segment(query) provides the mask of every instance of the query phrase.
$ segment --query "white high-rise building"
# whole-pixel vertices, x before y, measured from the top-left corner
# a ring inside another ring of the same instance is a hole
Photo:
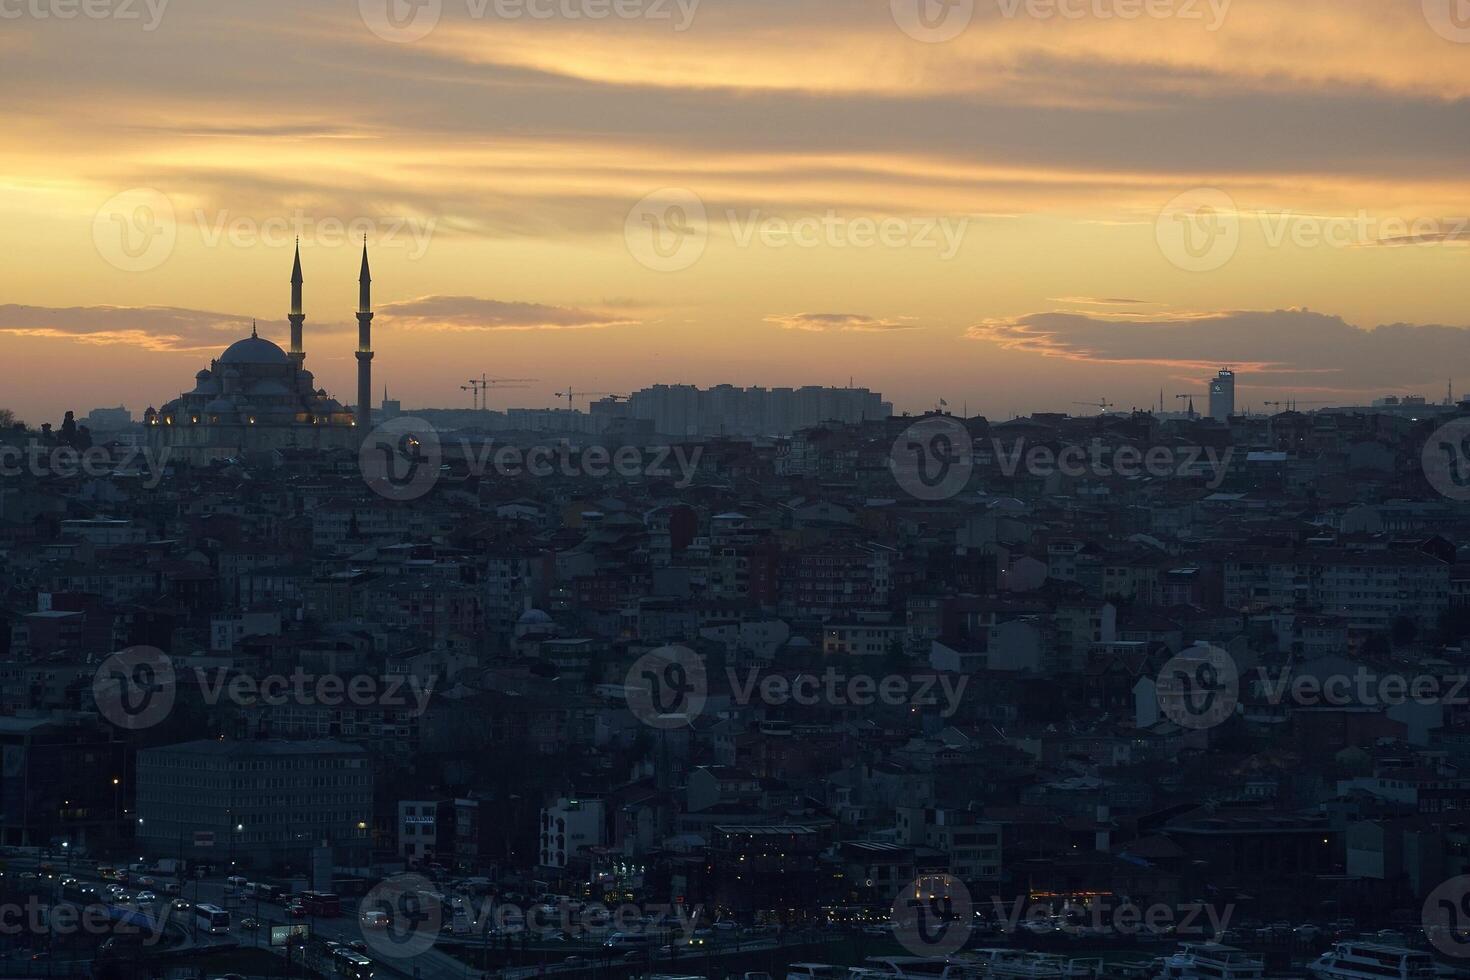
[[[1217,376],[1209,382],[1209,414],[1212,419],[1225,422],[1235,413],[1235,376],[1232,370],[1226,368],[1219,371]]]

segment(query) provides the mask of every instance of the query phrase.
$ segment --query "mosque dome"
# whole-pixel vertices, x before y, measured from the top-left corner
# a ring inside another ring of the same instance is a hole
[[[289,360],[285,352],[275,343],[255,336],[239,340],[224,351],[219,360],[223,364],[254,365],[288,365]]]
[[[278,382],[270,380],[264,380],[251,385],[248,394],[256,396],[289,396],[292,392],[286,386]]]
[[[555,622],[550,615],[540,609],[532,608],[523,612],[518,619],[518,626],[539,626],[554,625]]]

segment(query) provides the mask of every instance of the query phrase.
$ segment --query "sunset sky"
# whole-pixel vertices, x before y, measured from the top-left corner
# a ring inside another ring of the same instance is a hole
[[[1350,404],[1386,394],[1470,392],[1470,0],[216,0],[0,0],[0,249],[0,403],[33,424],[119,402],[139,413],[191,387],[193,374],[259,318],[261,334],[285,345],[293,237],[302,235],[308,366],[343,401],[353,398],[352,322],[361,236],[366,232],[375,276],[375,381],[408,407],[469,405],[460,385],[472,375],[540,378],[544,383],[492,395],[491,407],[553,405],[556,388],[624,392],[652,383],[856,384],[882,391],[901,410],[922,411],[940,398],[994,418],[1106,398],[1124,408],[1202,391],[1216,366],[1237,365],[1240,404],[1290,397]]]

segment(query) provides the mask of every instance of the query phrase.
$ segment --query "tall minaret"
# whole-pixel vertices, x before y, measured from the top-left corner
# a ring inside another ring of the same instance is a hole
[[[291,311],[288,317],[291,325],[290,346],[289,357],[297,368],[301,369],[305,356],[303,345],[303,326],[304,320],[302,292],[303,280],[299,252],[299,240],[298,238],[291,282]]]
[[[373,356],[371,341],[371,322],[373,318],[366,236],[365,235],[360,277],[360,292],[359,309],[356,315],[359,323],[359,340],[356,355],[358,363],[358,389],[356,411],[356,424],[363,433],[369,428],[371,416],[371,363]]]

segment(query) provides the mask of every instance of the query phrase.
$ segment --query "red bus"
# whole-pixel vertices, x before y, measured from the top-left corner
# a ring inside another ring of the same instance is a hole
[[[325,918],[334,918],[340,916],[341,912],[340,899],[336,894],[328,892],[303,891],[299,896],[306,915]]]

